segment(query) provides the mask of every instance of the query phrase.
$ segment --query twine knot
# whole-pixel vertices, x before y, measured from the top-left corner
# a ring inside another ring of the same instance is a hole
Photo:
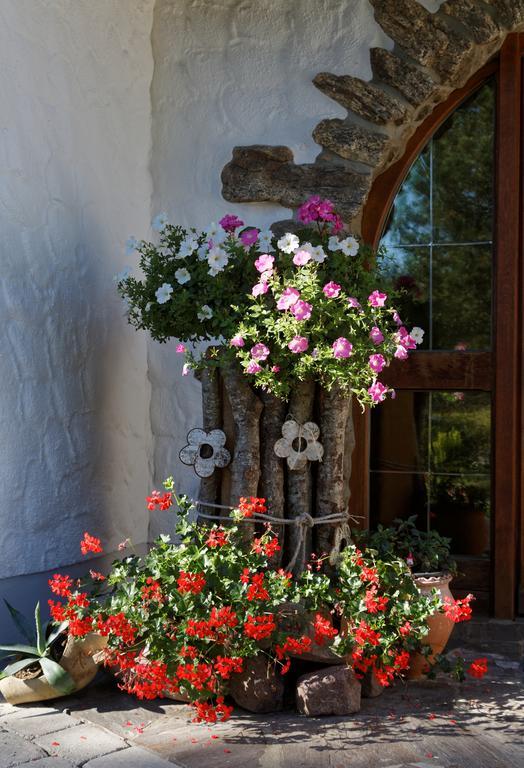
[[[309,513],[305,512],[299,516],[295,519],[295,523],[298,527],[309,528],[313,528],[315,525],[315,520]]]

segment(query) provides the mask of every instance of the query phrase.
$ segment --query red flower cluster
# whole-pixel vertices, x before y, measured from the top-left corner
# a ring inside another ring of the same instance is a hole
[[[154,601],[162,605],[165,599],[163,595],[161,586],[159,582],[151,577],[147,577],[146,584],[141,589],[141,594],[143,603],[146,604]]]
[[[281,667],[281,674],[284,675],[288,672],[291,664],[291,661],[288,654],[300,655],[309,651],[311,648],[312,643],[311,638],[304,636],[298,639],[288,636],[282,646],[278,645],[275,646],[275,651],[277,658],[281,661],[285,658],[287,659],[285,664]]]
[[[262,600],[266,600],[269,598],[269,594],[263,585],[264,579],[264,573],[258,573],[251,576],[251,583],[247,590],[247,601]]]
[[[214,528],[210,531],[209,536],[205,544],[212,549],[226,545],[228,542],[228,535],[222,527],[217,527],[219,528]]]
[[[361,620],[354,632],[354,639],[357,645],[363,646],[367,643],[373,646],[377,646],[381,636],[379,632],[371,629],[365,620]]]
[[[261,640],[270,637],[276,627],[273,614],[267,614],[263,615],[257,616],[248,615],[248,616],[244,624],[244,634],[249,637],[255,640]]]
[[[315,617],[314,626],[314,643],[322,647],[324,645],[326,640],[331,640],[339,633],[331,624],[330,620],[317,613]]]
[[[193,573],[181,571],[177,581],[177,589],[182,594],[188,593],[199,594],[202,590],[206,583],[204,576],[200,573]]]
[[[243,666],[243,658],[239,657],[227,657],[217,656],[214,667],[217,674],[224,679],[229,679],[233,673],[238,673],[242,672]]]
[[[97,630],[101,635],[106,636],[111,633],[120,638],[125,645],[131,645],[135,642],[137,630],[127,619],[122,611],[120,613],[108,616],[104,621],[99,615],[97,622]]]
[[[470,665],[467,671],[470,676],[480,679],[483,678],[486,673],[488,668],[487,663],[487,658],[476,658]]]
[[[252,545],[252,551],[258,554],[263,554],[269,557],[273,556],[276,552],[280,551],[281,547],[278,543],[278,537],[274,537],[266,542],[259,538],[255,538]]]
[[[69,597],[71,594],[71,587],[73,583],[73,579],[66,575],[61,575],[57,573],[53,575],[52,579],[49,579],[48,582],[52,592],[57,595],[64,597]]]
[[[213,693],[216,687],[216,683],[211,665],[203,663],[192,664],[188,663],[178,667],[176,673],[176,677],[180,680],[186,681],[195,688],[200,691],[205,688]]]
[[[85,555],[91,552],[95,553],[99,553],[103,552],[100,539],[90,535],[88,532],[84,532],[84,537],[80,544],[81,553]]]
[[[449,597],[444,597],[443,609],[446,617],[457,623],[469,620],[472,614],[470,603],[474,598],[473,594],[468,594],[463,600],[455,600]]]
[[[244,518],[252,517],[254,513],[261,514],[267,512],[267,508],[265,505],[265,498],[249,497],[240,497],[239,510]]]
[[[73,636],[80,637],[84,636],[92,630],[93,622],[92,618],[89,616],[82,618],[80,618],[76,615],[69,618],[68,632]]]
[[[224,606],[219,609],[213,607],[211,611],[209,620],[204,620],[198,621],[191,619],[187,621],[186,635],[203,639],[207,638],[215,640],[220,640],[225,637],[225,633],[218,631],[225,628],[235,628],[238,624],[238,619],[236,614],[230,606]]]
[[[99,572],[90,569],[89,574],[90,572],[90,577],[95,581],[102,581],[106,580],[106,579],[105,575]]]
[[[362,570],[359,577],[362,582],[367,582],[378,587],[379,583],[379,579],[377,569],[373,567],[362,566]]]
[[[195,702],[193,705],[196,711],[195,722],[217,723],[217,720],[224,722],[229,719],[233,710],[233,707],[225,706],[223,697],[218,697],[217,702],[215,706],[206,702]]]
[[[173,504],[171,492],[166,492],[161,495],[159,491],[154,490],[150,496],[146,497],[147,509],[151,511],[158,509],[165,511],[169,509]]]
[[[385,611],[389,601],[389,597],[383,596],[377,597],[377,590],[376,586],[374,586],[367,590],[364,600],[365,606],[368,613],[373,614],[380,612]]]
[[[155,698],[164,696],[167,691],[175,691],[178,687],[175,681],[167,675],[167,665],[159,661],[150,660],[143,657],[139,657],[135,660],[128,660],[123,673],[122,682],[119,687],[124,690],[140,699],[145,699],[150,700]],[[115,662],[122,669],[121,660],[119,656]]]

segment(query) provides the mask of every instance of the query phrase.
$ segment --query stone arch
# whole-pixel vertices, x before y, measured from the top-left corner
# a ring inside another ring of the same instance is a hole
[[[394,42],[393,51],[373,47],[370,52],[373,78],[368,82],[356,77],[321,72],[312,80],[316,87],[347,110],[347,118],[322,120],[311,134],[322,150],[312,164],[295,164],[292,151],[286,146],[257,145],[234,148],[232,159],[222,170],[223,197],[230,202],[273,202],[295,210],[308,195],[315,194],[330,198],[350,224],[353,232],[360,233],[363,209],[374,181],[402,155],[410,138],[425,118],[456,89],[460,87],[497,52],[509,33],[524,30],[524,0],[446,0],[436,13],[430,13],[415,0],[370,0],[378,23]]]

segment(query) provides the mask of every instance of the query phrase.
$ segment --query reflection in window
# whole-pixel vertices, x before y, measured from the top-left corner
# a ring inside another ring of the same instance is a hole
[[[440,350],[461,349],[485,350],[491,347],[491,275],[493,228],[493,198],[495,93],[494,82],[490,81],[479,89],[473,97],[463,104],[446,120],[414,163],[396,197],[382,241],[391,255],[390,271],[396,285],[403,293],[401,309],[409,323],[426,329],[424,348]]]
[[[370,490],[370,521],[373,528],[379,522],[387,526],[396,517],[406,517],[416,514],[421,529],[433,528],[452,539],[453,553],[465,555],[489,555],[491,406],[489,393],[473,392],[431,392],[399,391],[396,400],[388,400],[372,413],[372,447]]]

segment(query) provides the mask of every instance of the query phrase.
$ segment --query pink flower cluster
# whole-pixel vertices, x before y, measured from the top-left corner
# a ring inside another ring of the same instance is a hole
[[[395,336],[395,340],[397,344],[396,350],[394,354],[395,358],[405,360],[408,356],[408,351],[411,350],[416,349],[417,343],[415,339],[408,333],[405,327],[401,326]]]
[[[329,222],[332,226],[332,232],[339,232],[343,227],[343,223],[339,215],[335,212],[333,203],[327,199],[322,199],[317,195],[310,197],[298,210],[298,218],[302,223],[309,224],[318,221]]]

